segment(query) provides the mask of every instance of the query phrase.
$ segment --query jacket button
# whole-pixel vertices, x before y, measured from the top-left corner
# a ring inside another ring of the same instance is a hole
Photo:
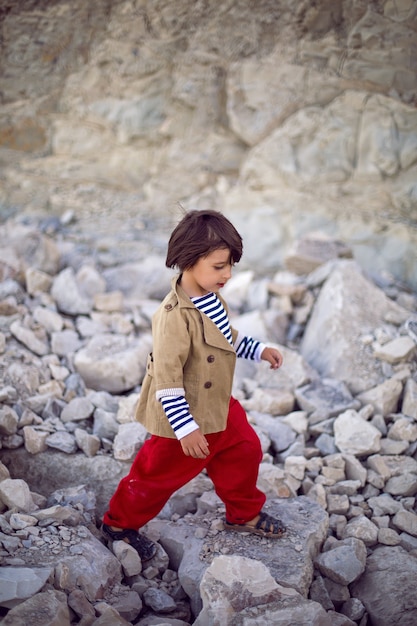
[[[173,309],[172,304],[166,304],[164,308],[165,308],[166,311],[168,311],[172,309],[172,307]]]
[[[214,355],[210,355],[207,357],[207,361],[210,363],[214,362],[215,358]]]
[[[204,383],[204,388],[208,389],[211,388],[212,384],[210,381],[208,381]]]

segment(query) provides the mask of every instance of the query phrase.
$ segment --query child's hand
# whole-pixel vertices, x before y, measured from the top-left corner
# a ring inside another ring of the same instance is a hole
[[[197,459],[205,459],[209,454],[209,448],[208,443],[206,439],[199,429],[198,429],[187,435],[180,440],[183,451],[186,456],[190,456]]]
[[[283,361],[283,357],[281,353],[277,349],[270,347],[266,347],[263,351],[261,355],[261,359],[270,362],[270,369],[277,369],[281,366]]]

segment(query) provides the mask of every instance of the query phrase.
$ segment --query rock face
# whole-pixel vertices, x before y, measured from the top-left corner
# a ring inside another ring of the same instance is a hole
[[[100,257],[94,244],[88,247],[83,237],[58,222],[50,236],[17,218],[0,227],[0,241],[11,254],[0,262],[0,542],[0,611],[3,625],[14,626],[37,622],[54,626],[198,625],[295,624],[414,624],[417,618],[415,587],[417,544],[417,418],[415,407],[417,388],[417,342],[413,330],[417,315],[417,296],[393,282],[372,283],[346,249],[335,240],[300,241],[290,256],[293,267],[304,267],[304,274],[281,270],[258,279],[255,271],[236,273],[224,289],[234,326],[278,345],[284,356],[284,365],[275,373],[265,364],[238,360],[233,392],[240,401],[260,438],[263,454],[257,485],[267,494],[266,511],[281,518],[288,531],[279,541],[226,531],[223,506],[204,472],[172,496],[160,514],[142,530],[157,543],[157,554],[147,563],[125,542],[106,543],[100,531],[101,518],[118,483],[125,474],[148,433],[132,418],[141,388],[146,353],[151,347],[150,325],[157,292],[169,290],[171,272],[162,274],[163,256],[127,264],[120,261],[117,232]],[[29,255],[21,242],[36,241],[39,250],[51,250],[54,264],[44,254]],[[73,314],[62,307],[66,294],[62,275],[67,276],[73,298]],[[121,377],[120,362],[131,363],[129,373]],[[159,276],[158,284],[146,277]],[[89,368],[79,367],[88,358]]]
[[[219,7],[217,3],[155,0],[103,0],[84,0],[3,1],[1,18],[0,69],[2,77],[2,99],[0,107],[1,215],[6,217],[19,212],[64,216],[68,210],[75,211],[86,232],[103,234],[103,243],[115,227],[121,234],[121,255],[128,246],[132,232],[149,224],[149,216],[157,216],[171,223],[177,202],[188,208],[209,206],[226,210],[246,239],[244,263],[268,272],[282,264],[301,235],[319,229],[348,243],[360,265],[372,272],[386,271],[416,289],[416,207],[417,151],[416,7],[412,0],[325,0],[293,2],[286,0],[235,0]]]

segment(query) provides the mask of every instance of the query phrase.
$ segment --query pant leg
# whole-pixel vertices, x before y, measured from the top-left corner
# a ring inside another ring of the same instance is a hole
[[[265,494],[257,488],[256,484],[258,479],[259,467],[263,455],[259,438],[247,419],[244,409],[236,399],[231,397],[227,427],[223,433],[221,445],[209,459],[206,468],[208,473],[214,484],[216,492],[225,504],[226,508],[226,521],[233,523],[244,523],[253,519],[261,511],[266,499]]]
[[[179,440],[153,436],[144,443],[139,451],[131,467],[129,474],[121,480],[109,504],[109,508],[102,519],[104,523],[116,527],[138,529],[144,525],[158,514],[173,493],[200,473],[206,464],[206,460],[188,457],[184,455]]]
[[[245,411],[237,400],[231,398],[229,408],[228,423],[225,431],[206,435],[209,444],[210,454],[207,459],[195,459],[184,455],[180,442],[175,439],[153,436],[140,448],[128,475],[120,481],[118,488],[110,501],[109,508],[103,518],[103,522],[116,527],[137,529],[144,525],[158,514],[172,494],[206,468],[218,494],[226,506],[226,520],[235,523],[243,523],[252,519],[260,512],[266,498],[256,485],[262,453],[259,438],[248,422]]]

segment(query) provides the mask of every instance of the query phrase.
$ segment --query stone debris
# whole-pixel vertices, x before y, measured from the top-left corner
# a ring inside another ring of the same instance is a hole
[[[412,623],[417,620],[415,586],[417,547],[417,348],[409,334],[409,320],[417,317],[417,297],[391,282],[384,290],[366,277],[347,251],[327,239],[320,253],[320,238],[314,238],[315,262],[307,275],[286,270],[259,282],[255,272],[237,272],[228,284],[233,325],[278,345],[284,356],[284,367],[273,373],[266,364],[238,361],[233,393],[240,400],[260,438],[264,455],[258,483],[268,496],[266,510],[282,519],[289,532],[278,541],[224,531],[224,508],[204,472],[173,495],[159,515],[142,530],[158,544],[157,555],[144,564],[134,550],[124,542],[108,542],[100,532],[100,521],[109,499],[148,434],[133,418],[151,340],[150,318],[158,303],[155,282],[140,280],[140,265],[126,266],[108,251],[105,265],[75,237],[67,242],[38,232],[35,226],[12,221],[0,227],[0,241],[13,250],[13,265],[0,259],[0,366],[2,374],[0,392],[0,612],[4,626],[37,623],[30,616],[42,612],[42,626],[196,625],[201,626],[287,623],[331,625]],[[19,236],[51,252],[32,261],[31,271],[23,271],[25,260],[12,243]],[[292,256],[289,266],[300,269],[306,262],[306,247],[300,246],[300,263]],[[159,291],[168,291],[172,273],[159,274]],[[164,263],[163,257],[153,257],[156,273]],[[145,275],[152,273],[149,257],[144,264]]]

